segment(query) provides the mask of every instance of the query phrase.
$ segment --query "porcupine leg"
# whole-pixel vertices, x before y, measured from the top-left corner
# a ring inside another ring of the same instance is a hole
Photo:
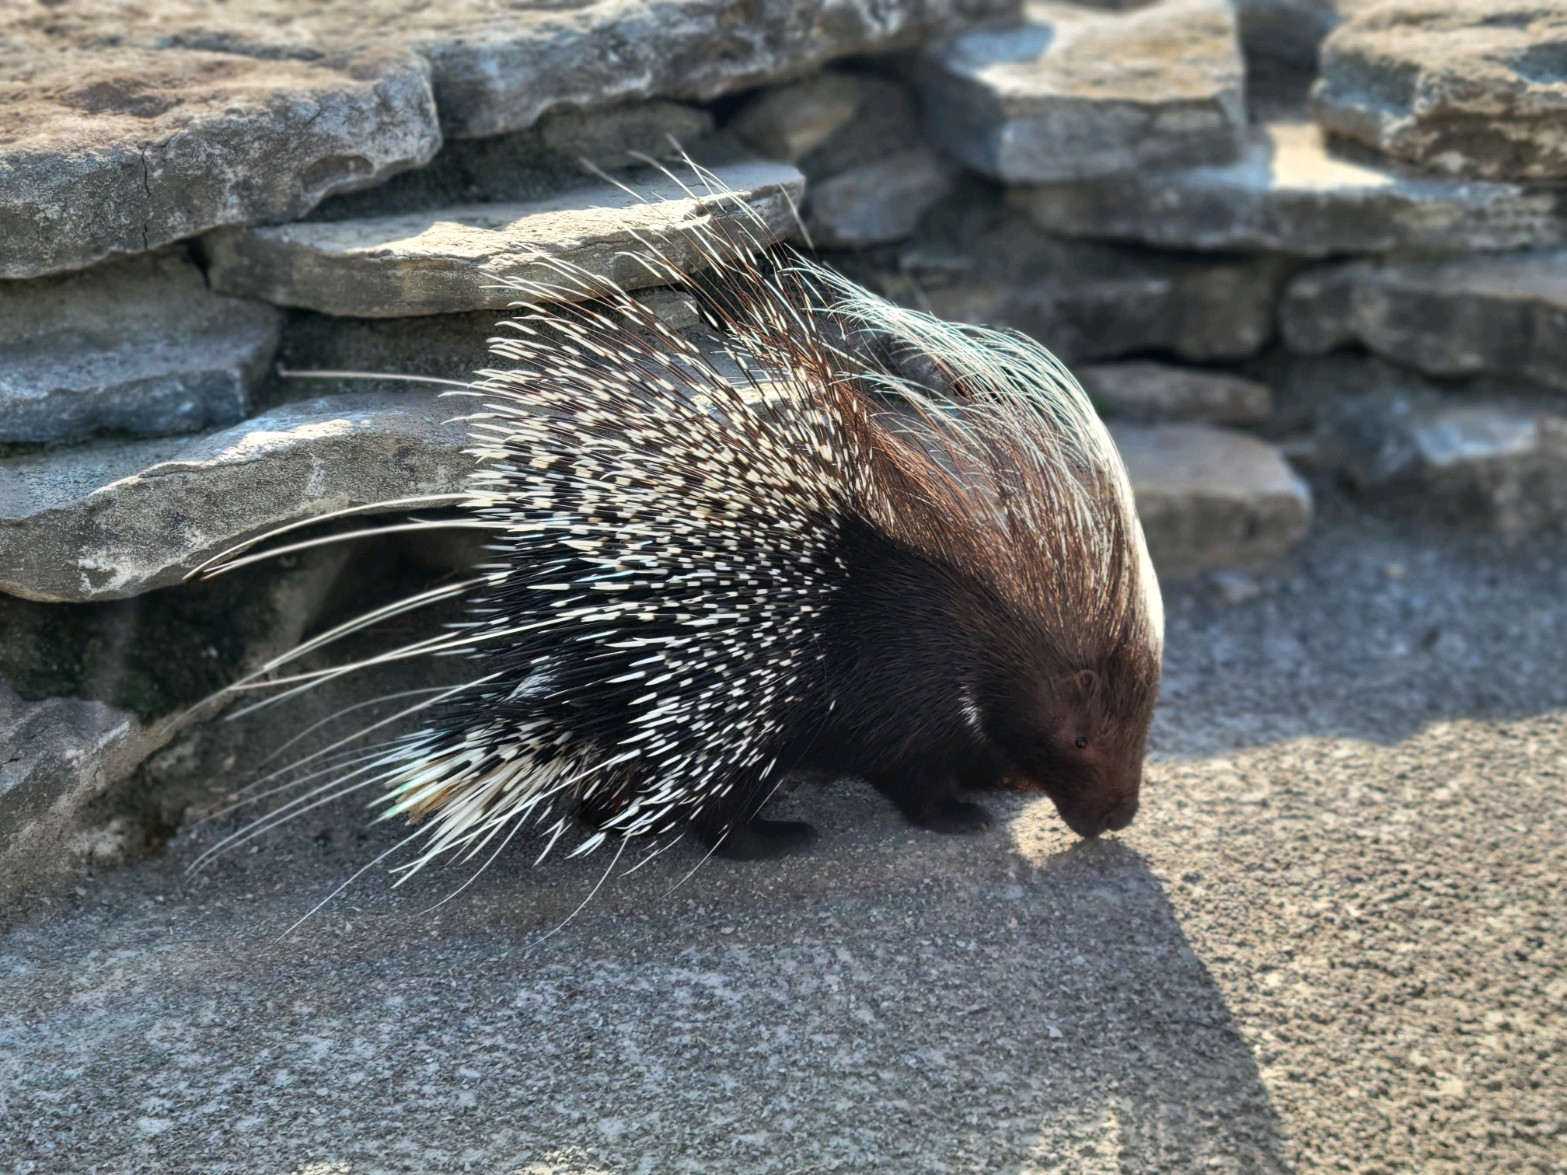
[[[748,821],[731,825],[713,847],[713,856],[742,861],[772,859],[787,856],[805,850],[815,843],[818,835],[814,826],[806,822],[772,820],[755,817]],[[704,840],[711,844],[716,839],[703,832]]]
[[[893,803],[908,821],[918,827],[944,834],[972,834],[989,828],[994,822],[990,812],[980,804],[958,798],[951,780],[940,776],[900,772],[871,775],[870,782]]]
[[[739,861],[776,859],[804,851],[817,841],[817,830],[807,822],[766,819],[758,814],[776,790],[776,784],[767,779],[740,777],[721,790],[714,788],[715,796],[692,814],[690,828],[714,856]]]

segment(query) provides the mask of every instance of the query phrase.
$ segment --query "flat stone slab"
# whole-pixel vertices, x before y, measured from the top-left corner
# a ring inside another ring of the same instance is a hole
[[[1227,161],[1239,152],[1244,129],[1243,70],[1233,9],[1227,0],[1162,0],[1127,8],[1105,8],[1048,0],[1025,4],[1023,25],[1016,28],[967,32],[926,52],[918,75],[928,132],[939,146],[970,167],[1003,182],[1045,182],[1172,166]]]
[[[181,252],[146,255],[100,265],[80,274],[0,285],[0,442],[67,442],[104,429],[156,436],[236,423],[248,410],[251,392],[264,375],[278,343],[281,314],[267,305],[210,293],[200,270]]]
[[[897,302],[951,321],[1015,328],[1031,335],[1072,364],[1126,357],[1172,356],[1195,364],[1240,359],[1257,353],[1274,337],[1278,296],[1294,263],[1279,255],[1213,256],[1174,253],[1123,244],[1064,239],[1045,232],[1021,211],[986,193],[968,191],[959,215],[947,215],[950,204],[926,219],[917,238],[901,250],[892,265],[878,257],[845,260],[851,276]]]
[[[56,698],[28,702],[0,682],[0,892],[14,895],[22,887],[37,886],[96,857],[118,857],[120,848],[113,830],[104,830],[96,840],[82,827],[82,813],[93,800],[124,777],[146,753],[144,727],[132,714],[101,702]]]
[[[355,5],[297,5],[281,11],[273,0],[170,0],[142,7],[106,48],[102,6],[94,0],[57,0],[44,23],[32,9],[15,5],[0,17],[0,44],[15,44],[30,54],[82,52],[88,64],[124,45],[176,57],[203,51],[246,57],[271,68],[362,46],[372,34],[378,44],[412,51],[428,61],[443,128],[452,137],[480,137],[528,128],[550,109],[584,109],[657,96],[702,100],[805,72],[837,57],[905,48],[981,21],[1008,18],[1018,10],[1016,0],[831,0],[812,5],[744,3],[740,0],[685,0],[653,6],[622,0],[563,5],[549,0],[518,0],[500,6],[488,0],[456,0],[433,6],[421,0],[371,0]]]
[[[84,601],[122,598],[179,582],[185,573],[229,546],[280,525],[375,501],[455,492],[473,461],[460,453],[466,445],[466,426],[450,419],[466,411],[469,401],[413,391],[356,397],[331,397],[285,405],[225,430],[190,438],[97,442],[62,451],[0,459],[0,591],[40,601]]]
[[[629,0],[606,0],[567,8],[547,0],[529,0],[499,8],[488,0],[462,0],[433,7],[420,0],[377,0],[373,6],[326,7],[303,18],[323,42],[356,44],[372,24],[387,29],[430,60],[443,126],[451,136],[476,137],[525,128],[551,109],[597,107],[612,102],[662,96],[699,101],[805,72],[838,57],[908,48],[948,31],[1016,14],[1018,0],[827,0],[819,5],[755,4],[739,0],[689,0],[652,6]],[[246,21],[265,22],[273,8],[266,0],[248,0]]]
[[[537,844],[520,835],[465,892],[426,915],[478,868],[430,870],[395,890],[383,860],[290,935],[283,931],[409,831],[397,821],[368,826],[363,794],[317,812],[191,876],[185,870],[249,813],[184,827],[161,855],[99,873],[79,899],[2,904],[7,1128],[0,1131],[0,1170],[162,1172],[452,1172],[518,1175],[708,1175],[1005,1173],[1278,1175],[1283,1172],[1551,1172],[1564,1122],[1561,895],[1567,887],[1567,689],[1560,670],[1567,538],[1526,545],[1465,536],[1441,542],[1339,511],[1277,587],[1242,607],[1214,607],[1207,585],[1170,592],[1164,684],[1137,822],[1115,836],[1079,844],[1043,799],[992,798],[998,827],[974,838],[911,830],[871,787],[850,781],[789,796],[787,816],[814,821],[824,835],[809,856],[732,866],[683,843],[626,875],[635,845],[597,891],[613,850],[531,866]],[[304,713],[264,713],[216,728],[198,755],[165,760],[204,789],[236,787],[258,754],[354,699],[319,696]]]
[[[821,247],[859,248],[901,240],[912,234],[924,214],[949,192],[954,181],[953,169],[935,151],[921,145],[894,155],[840,172],[812,186],[806,222],[813,243]]]
[[[897,279],[886,284],[887,292],[895,298],[949,320],[1019,329],[1073,362],[1147,353],[1168,353],[1196,363],[1245,358],[1261,350],[1273,335],[1275,308],[1284,273],[1276,257],[1206,260],[1133,253],[1113,247],[1088,245],[1060,250],[1061,265],[1040,270],[1060,276],[1020,284],[1002,279],[961,280],[927,290]]]
[[[1567,178],[1567,3],[1557,0],[1390,0],[1364,10],[1338,26],[1321,47],[1321,79],[1315,91],[1316,115],[1327,129],[1422,166],[1447,173],[1494,178],[1548,180]]]
[[[724,128],[765,157],[785,160],[798,166],[809,182],[802,210],[811,242],[820,247],[863,247],[895,241],[911,235],[922,216],[953,187],[954,169],[924,142],[914,101],[905,87],[883,76],[831,70],[787,85],[767,89],[750,100]]]
[[[180,817],[141,797],[127,801],[110,796],[144,761],[184,728],[213,716],[228,701],[218,691],[296,643],[318,616],[354,553],[346,544],[309,551],[236,574],[130,600],[64,607],[0,595],[0,909],[19,898],[43,896],[61,876],[85,866],[102,866],[146,850],[152,836],[164,836]]]
[[[80,268],[116,254],[137,253],[226,224],[289,219],[303,214],[328,195],[373,184],[432,158],[441,143],[426,61],[414,54],[385,50],[275,59],[201,50],[166,51],[115,42],[111,48],[59,47],[48,35],[8,41],[7,17],[0,19],[0,108],[6,111],[0,143],[0,278],[23,278]]]
[[[1381,158],[1364,149],[1334,149],[1316,124],[1303,120],[1281,120],[1254,127],[1245,154],[1235,163],[1153,172],[1138,172],[1075,182],[1014,188],[1010,197],[1047,230],[1071,236],[1134,240],[1178,248],[1278,250],[1308,256],[1407,249],[1450,251],[1496,251],[1557,245],[1567,242],[1567,190],[1432,175]]]
[[[1325,411],[1317,427],[1323,456],[1351,484],[1367,496],[1414,513],[1511,532],[1567,525],[1567,411],[1559,407],[1478,401],[1438,395],[1386,394],[1349,398]]]
[[[1310,490],[1275,447],[1242,433],[1197,424],[1115,425],[1110,428],[1130,475],[1150,554],[1161,575],[1181,576],[1203,569],[1255,565],[1276,559],[1303,537],[1313,516]]]
[[[329,198],[305,218],[311,221],[339,221],[428,212],[458,205],[531,203],[595,184],[593,170],[620,172],[646,166],[649,158],[674,168],[684,163],[682,152],[694,152],[701,162],[712,162],[710,148],[730,145],[713,143],[714,117],[704,108],[666,100],[650,100],[583,111],[551,111],[530,129],[477,139],[449,139],[429,164],[402,173],[375,187]]]
[[[273,0],[172,0],[144,6],[110,32],[97,0],[56,0],[42,20],[35,5],[11,4],[0,12],[0,108],[7,112],[0,148],[0,277],[29,277],[85,266],[114,253],[137,252],[220,225],[280,221],[299,216],[326,195],[371,184],[432,157],[442,137],[485,137],[529,128],[548,112],[582,110],[662,96],[700,100],[801,73],[839,56],[914,47],[928,38],[1015,13],[1017,0],[828,0],[818,5],[752,4],[744,0],[683,0],[651,6],[627,0],[562,5],[546,0],[458,0],[433,6],[421,0],[374,0],[352,5],[296,5],[282,11]],[[361,52],[371,35],[377,49]]]
[[[654,172],[630,178],[627,192],[604,182],[528,203],[473,204],[414,213],[219,231],[206,238],[213,288],[280,304],[358,317],[394,317],[507,307],[520,294],[499,284],[498,277],[554,283],[559,276],[546,259],[567,261],[631,290],[665,283],[634,255],[654,243],[673,264],[696,272],[706,261],[697,244],[703,232],[744,229],[762,240],[779,240],[794,227],[794,209],[803,190],[803,178],[791,165],[771,162],[743,162],[714,168],[719,180],[740,197],[689,195],[673,180]]]
[[[1453,377],[1491,374],[1523,378],[1554,389],[1567,390],[1567,248],[1537,252],[1393,263],[1356,262],[1320,267],[1297,276],[1288,287],[1280,312],[1282,332],[1289,347],[1307,353],[1319,353],[1357,342],[1376,353],[1428,374]]]
[[[1074,374],[1104,414],[1132,422],[1181,421],[1217,424],[1248,424],[1266,419],[1272,411],[1272,396],[1268,385],[1227,373],[1140,360],[1113,363],[1091,364],[1077,368]]]

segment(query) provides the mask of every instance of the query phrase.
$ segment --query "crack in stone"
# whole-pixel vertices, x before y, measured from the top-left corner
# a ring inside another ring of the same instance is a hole
[[[150,250],[150,225],[152,206],[152,193],[150,185],[150,168],[145,150],[139,150],[142,167],[142,177],[144,190],[148,198],[148,205],[143,220],[142,228],[143,250]]]

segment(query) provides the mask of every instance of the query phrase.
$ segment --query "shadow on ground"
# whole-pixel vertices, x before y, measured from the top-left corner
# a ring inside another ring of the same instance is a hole
[[[1282,1170],[1279,1130],[1250,1051],[1144,860],[1124,844],[1070,845],[1035,805],[1014,819],[1054,845],[1040,863],[999,835],[947,841],[903,829],[861,788],[843,787],[802,800],[839,832],[824,855],[762,868],[707,862],[677,848],[630,877],[611,878],[582,913],[541,944],[595,885],[607,859],[497,868],[433,915],[420,912],[452,888],[453,875],[422,877],[392,895],[377,877],[281,942],[269,941],[312,891],[322,891],[381,843],[273,845],[185,883],[171,868],[105,890],[64,919],[19,930],[0,956],[10,996],[1,1026],[8,1121],[0,1157],[18,1170],[55,1171],[64,1156],[105,1170],[320,1171],[971,1171]]]

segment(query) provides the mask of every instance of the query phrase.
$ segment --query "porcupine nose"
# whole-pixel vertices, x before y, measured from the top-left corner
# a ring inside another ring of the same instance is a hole
[[[1139,806],[1138,796],[1134,794],[1121,797],[1106,815],[1104,822],[1104,829],[1110,831],[1117,831],[1125,828],[1133,821]]]
[[[1125,828],[1133,821],[1139,806],[1138,795],[1134,792],[1116,797],[1108,806],[1096,810],[1082,811],[1060,811],[1063,818],[1071,829],[1084,839],[1093,839],[1108,831],[1117,831]]]

